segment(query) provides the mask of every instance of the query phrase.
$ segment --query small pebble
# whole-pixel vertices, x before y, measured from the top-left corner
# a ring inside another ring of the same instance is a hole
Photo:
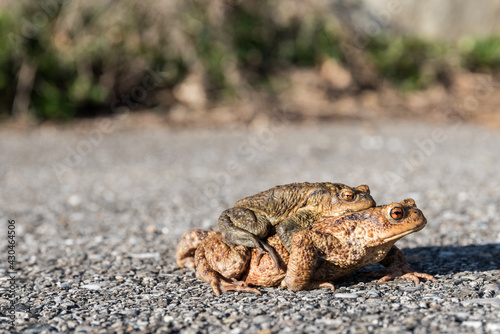
[[[355,299],[359,297],[359,295],[350,293],[337,293],[333,296],[336,298],[349,299]]]
[[[99,290],[101,289],[101,285],[97,284],[85,284],[87,285],[83,285],[80,287],[86,289],[91,290]]]
[[[476,329],[478,329],[482,327],[482,322],[478,321],[465,321],[461,323],[461,326],[470,327]]]

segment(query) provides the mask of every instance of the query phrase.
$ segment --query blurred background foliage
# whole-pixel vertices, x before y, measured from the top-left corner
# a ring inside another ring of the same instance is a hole
[[[319,69],[329,62],[351,74],[353,82],[341,88],[353,94],[365,89],[376,90],[387,85],[403,92],[420,90],[436,84],[448,86],[453,72],[466,70],[492,73],[500,69],[500,37],[468,38],[455,42],[437,42],[415,37],[392,36],[384,32],[371,36],[363,36],[367,42],[360,45],[355,42],[359,38],[351,27],[336,16],[333,10],[315,1],[293,2],[258,0],[250,2],[206,0],[132,1],[100,0],[19,0],[0,7],[0,109],[0,119],[28,114],[39,120],[53,119],[58,120],[111,114],[124,110],[155,108],[167,113],[182,105],[181,112],[212,108],[220,103],[247,99],[257,92],[269,97],[279,93],[288,72],[298,69]],[[369,84],[361,84],[368,81],[362,76],[370,76]]]

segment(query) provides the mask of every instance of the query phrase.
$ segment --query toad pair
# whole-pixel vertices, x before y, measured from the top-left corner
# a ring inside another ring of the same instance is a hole
[[[239,201],[231,208],[223,212],[219,219],[220,231],[209,232],[198,230],[189,231],[183,235],[177,249],[177,262],[180,267],[196,268],[196,274],[199,279],[211,284],[217,296],[226,291],[261,292],[248,286],[281,286],[296,290],[302,290],[323,287],[335,288],[330,281],[346,276],[365,265],[379,262],[388,268],[380,282],[400,277],[419,283],[419,278],[434,280],[432,276],[416,272],[410,268],[403,254],[394,244],[402,236],[421,230],[427,221],[412,199],[407,199],[400,202],[376,207],[368,186],[364,185],[354,188],[339,183],[295,183],[275,187]]]

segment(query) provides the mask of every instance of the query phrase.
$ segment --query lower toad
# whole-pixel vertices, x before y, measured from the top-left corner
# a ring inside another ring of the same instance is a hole
[[[219,231],[211,231],[193,230],[185,233],[180,240],[177,251],[177,262],[180,267],[196,268],[196,277],[210,284],[217,295],[229,291],[260,293],[254,286],[268,287],[281,285],[295,291],[325,287],[334,290],[332,282],[346,276],[367,264],[380,263],[387,268],[378,282],[383,282],[399,277],[418,283],[419,279],[436,280],[433,276],[417,272],[411,268],[403,254],[394,244],[398,240],[404,236],[420,230],[426,225],[426,219],[421,211],[417,208],[413,199],[406,199],[400,202],[371,208],[339,217],[331,217],[318,222],[309,230],[300,231],[294,234],[290,253],[277,235],[270,236],[266,242],[274,248],[279,256],[279,272],[276,272],[273,260],[267,253],[263,257],[258,250],[240,246],[229,246],[224,243],[223,233]]]

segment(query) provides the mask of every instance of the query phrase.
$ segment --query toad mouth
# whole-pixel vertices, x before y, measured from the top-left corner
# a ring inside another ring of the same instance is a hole
[[[394,235],[387,238],[384,238],[384,241],[391,241],[399,239],[409,234],[419,231],[425,227],[426,223],[423,223],[413,228],[400,233]]]

